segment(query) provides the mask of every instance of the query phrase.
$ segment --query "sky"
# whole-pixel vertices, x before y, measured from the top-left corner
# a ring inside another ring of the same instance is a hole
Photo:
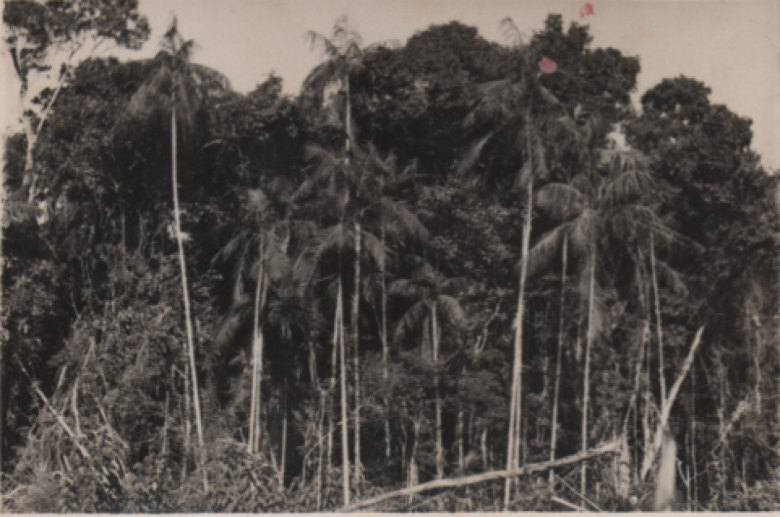
[[[225,73],[237,91],[250,91],[273,71],[284,79],[286,92],[297,93],[305,76],[322,58],[305,44],[304,35],[309,29],[329,36],[336,18],[346,14],[362,35],[365,44],[394,39],[402,41],[432,25],[457,21],[476,27],[484,38],[504,44],[499,22],[508,15],[526,36],[541,29],[548,13],[563,14],[565,27],[573,20],[589,26],[593,40],[590,48],[613,47],[627,55],[640,57],[641,68],[635,100],[664,78],[685,75],[703,82],[712,89],[711,99],[754,121],[753,148],[763,156],[763,164],[780,170],[780,101],[780,0],[599,1],[591,0],[594,14],[581,19],[580,11],[585,1],[471,0],[140,0],[140,12],[149,18],[153,35],[140,52],[124,52],[120,55],[131,58],[152,57],[159,49],[159,39],[175,13],[181,34],[197,43],[194,61]],[[5,55],[3,72],[6,76],[8,59]]]

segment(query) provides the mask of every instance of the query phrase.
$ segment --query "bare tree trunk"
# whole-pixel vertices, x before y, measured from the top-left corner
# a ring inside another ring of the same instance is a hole
[[[437,318],[437,303],[434,301],[431,311],[431,321],[432,329],[433,359],[435,370],[434,378],[435,392],[435,429],[436,451],[436,478],[441,480],[444,476],[444,466],[443,455],[442,432],[441,407],[441,399],[438,370],[439,348],[439,332]]]
[[[253,378],[252,387],[253,391],[252,396],[253,405],[252,410],[253,418],[250,423],[250,435],[253,440],[250,451],[256,453],[260,451],[261,445],[262,423],[262,406],[261,402],[262,392],[263,363],[264,349],[264,337],[262,327],[260,323],[260,315],[264,309],[267,290],[267,281],[264,268],[264,250],[263,243],[261,240],[258,268],[253,331],[253,368],[252,372]]]
[[[462,407],[459,403],[456,427],[456,437],[458,452],[458,464],[461,474],[465,473],[464,452],[464,412]]]
[[[162,446],[162,456],[167,455],[168,449],[168,438],[169,416],[169,411],[170,391],[166,386],[165,396],[164,417],[164,422]]]
[[[355,489],[358,489],[360,480],[362,475],[361,458],[360,435],[361,426],[360,419],[360,408],[361,404],[360,397],[359,327],[360,274],[361,238],[361,229],[360,225],[356,220],[355,225],[355,280],[352,313],[354,352],[353,360],[354,368],[355,396],[355,416],[354,439],[355,460],[354,471],[354,481]]]
[[[487,472],[489,469],[489,463],[487,443],[487,437],[488,429],[486,424],[482,430],[480,441],[480,447],[483,463],[483,470]]]
[[[589,398],[590,386],[590,359],[595,330],[594,325],[595,268],[596,264],[596,255],[594,250],[590,251],[589,296],[589,306],[588,327],[586,335],[585,368],[584,366],[584,388],[582,418],[581,439],[581,451],[587,450],[588,436],[588,431],[587,427],[588,423]],[[580,489],[583,496],[586,492],[587,474],[586,472],[587,466],[584,462],[581,467],[581,485]]]
[[[187,465],[191,452],[190,436],[191,432],[191,395],[189,383],[190,378],[189,369],[189,364],[185,362],[185,374],[184,378],[185,388],[184,429],[184,458],[182,464],[181,482],[183,483],[186,478],[187,472]]]
[[[323,473],[324,449],[324,438],[323,434],[324,430],[324,421],[326,410],[326,397],[324,392],[321,392],[320,399],[320,406],[319,427],[318,425],[319,433],[318,440],[319,456],[317,478],[317,511],[321,510],[322,495]],[[328,466],[328,472],[330,469],[330,462]]]
[[[192,326],[190,303],[186,270],[186,264],[183,240],[181,232],[179,203],[178,198],[177,159],[177,134],[176,111],[175,106],[171,113],[172,129],[171,133],[172,157],[172,184],[174,208],[175,227],[178,247],[181,272],[187,336],[187,343],[190,366],[193,398],[192,397],[195,413],[196,427],[199,447],[203,448],[203,435],[195,355],[194,344],[194,334]]]
[[[286,375],[284,380],[283,409],[282,441],[281,448],[281,456],[280,460],[281,468],[281,481],[284,485],[286,460],[287,441],[288,423],[288,416],[287,397],[288,393],[287,380]]]
[[[691,369],[691,458],[693,474],[693,478],[692,482],[693,486],[693,497],[694,501],[698,502],[698,486],[697,481],[698,475],[697,470],[696,447],[696,420],[695,413],[696,409],[695,402],[695,385],[695,364],[691,364]]]
[[[567,253],[568,239],[565,235],[563,243],[562,262],[561,290],[558,343],[556,361],[555,381],[553,397],[550,461],[554,461],[557,447],[557,429],[559,402],[561,368],[561,364],[564,336],[564,315],[565,293],[565,286],[567,270],[567,262],[568,258]],[[551,488],[554,488],[554,470],[551,469],[549,473],[549,483]]]
[[[337,316],[339,331],[339,343],[341,376],[341,414],[342,456],[343,482],[343,494],[345,506],[349,504],[350,498],[350,472],[349,449],[348,424],[347,413],[348,408],[347,393],[347,378],[343,316],[343,290],[340,272],[339,274],[338,285]]]
[[[385,258],[383,254],[380,263],[381,291],[381,331],[383,370],[383,380],[387,386],[389,376],[388,367],[388,350],[387,327],[387,302]],[[391,441],[389,411],[389,401],[385,398],[385,419],[384,423],[385,429],[385,456],[388,461],[391,455]],[[381,243],[383,250],[385,246],[385,229],[383,221],[381,229]]]
[[[260,303],[262,288],[262,279],[263,275],[262,260],[258,260],[258,266],[255,299],[253,325],[253,333],[251,357],[252,368],[251,375],[250,409],[249,426],[248,453],[252,454],[256,452],[256,442],[255,437],[258,427],[256,423],[258,419],[258,383],[259,379],[258,372],[260,332],[261,333],[259,326]],[[262,255],[262,243],[259,248]]]
[[[517,448],[519,444],[519,427],[522,411],[522,353],[523,323],[526,279],[527,273],[527,260],[530,243],[530,235],[532,227],[533,179],[529,180],[527,208],[522,240],[520,282],[518,297],[518,308],[515,320],[514,353],[513,376],[510,409],[507,461],[507,471],[518,467]],[[504,509],[508,509],[512,481],[512,477],[507,477],[505,482]]]
[[[414,431],[413,444],[409,470],[408,486],[411,488],[419,484],[417,461],[417,454],[419,438],[420,421],[417,418],[414,423]],[[414,497],[410,494],[408,501],[410,505],[413,501]]]
[[[339,300],[337,299],[336,303],[337,307],[334,316],[334,326],[332,344],[331,379],[328,390],[334,388],[336,384],[338,365],[338,355],[340,343],[339,323],[340,317]],[[328,467],[327,472],[329,472],[333,464],[332,458],[334,447],[334,423],[336,419],[335,414],[335,400],[331,400],[331,397],[327,397],[327,403],[328,409],[327,413],[328,421],[328,436],[327,463]]]

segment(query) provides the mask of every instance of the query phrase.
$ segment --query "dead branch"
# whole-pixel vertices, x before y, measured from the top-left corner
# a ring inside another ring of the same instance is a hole
[[[663,433],[666,428],[671,408],[675,400],[681,386],[693,362],[696,351],[699,345],[703,331],[705,327],[703,326],[697,331],[689,353],[672,388],[669,393],[661,410],[660,420],[655,434],[652,446],[646,453],[642,466],[641,479],[645,479],[650,470],[661,447]]]
[[[580,492],[576,490],[568,483],[562,478],[558,476],[555,476],[561,483],[582,500],[587,503],[595,509],[600,513],[604,513],[604,511],[594,503],[591,501]],[[614,443],[620,443],[619,441]],[[621,446],[622,449],[622,443]]]
[[[551,501],[555,502],[570,509],[580,512],[585,512],[589,511],[584,508],[575,505],[558,497],[552,496]]]
[[[566,466],[608,454],[619,452],[620,446],[619,442],[613,442],[597,448],[556,460],[532,464],[515,469],[495,471],[451,479],[436,480],[399,490],[386,493],[376,497],[356,502],[344,508],[343,511],[352,511],[374,505],[398,497],[408,496],[431,490],[446,488],[456,488],[484,482],[520,476],[532,473]]]
[[[90,455],[84,447],[80,443],[76,434],[71,429],[60,414],[58,413],[50,403],[48,399],[38,387],[37,383],[33,383],[33,388],[49,410],[55,417],[58,422],[70,437],[85,459],[91,459]]]

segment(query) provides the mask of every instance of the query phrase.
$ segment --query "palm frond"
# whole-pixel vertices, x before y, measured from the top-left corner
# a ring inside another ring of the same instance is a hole
[[[542,85],[537,83],[537,87],[542,98],[547,104],[560,108],[566,117],[570,118],[567,111],[565,107],[561,102],[556,95]]]
[[[244,310],[246,303],[232,308],[218,323],[214,335],[214,342],[218,347],[222,348],[231,343],[244,320]]]
[[[606,208],[616,207],[652,190],[654,186],[654,181],[650,171],[642,169],[634,169],[622,173],[605,185],[599,204]]]
[[[399,321],[396,327],[393,338],[394,344],[398,344],[410,333],[417,329],[421,323],[425,320],[428,315],[428,306],[421,300],[412,305],[405,313]]]
[[[505,40],[510,46],[520,48],[523,44],[523,38],[521,33],[511,17],[506,17],[500,21],[500,29],[501,29]]]
[[[571,221],[558,226],[546,234],[529,249],[528,258],[528,275],[531,276],[536,274],[558,257],[561,253],[563,240],[567,238],[572,226]],[[522,266],[522,258],[515,267],[518,269]]]
[[[412,211],[402,202],[393,200],[387,197],[381,197],[379,203],[381,212],[380,217],[389,235],[396,240],[408,239],[418,244],[423,245],[427,243],[430,236],[429,232]]]
[[[371,259],[373,265],[377,266],[385,262],[388,253],[387,249],[377,237],[368,232],[361,232],[364,253]]]
[[[494,133],[490,132],[485,136],[478,140],[470,147],[459,161],[456,170],[456,176],[463,177],[467,172],[471,171],[481,156],[482,151],[489,140],[493,137]]]
[[[556,182],[544,185],[536,194],[536,202],[537,206],[551,217],[559,221],[565,221],[580,213],[586,203],[581,192],[568,184]]]
[[[305,42],[311,51],[320,51],[323,58],[332,59],[339,56],[339,47],[327,37],[315,31],[309,31],[305,32],[304,37]]]
[[[598,215],[593,209],[585,208],[578,217],[571,221],[569,237],[569,243],[572,248],[577,254],[584,255],[588,253],[595,244],[598,234],[599,219]]]
[[[664,261],[656,259],[655,263],[657,275],[667,287],[671,289],[674,294],[686,298],[691,294],[689,290],[682,274],[675,270]]]
[[[442,316],[445,321],[459,329],[468,327],[469,321],[465,312],[459,302],[453,297],[442,294],[436,298],[436,306],[440,315]]]
[[[392,296],[396,296],[407,299],[420,300],[429,296],[429,290],[422,286],[418,283],[408,279],[398,279],[388,284],[388,293]]]

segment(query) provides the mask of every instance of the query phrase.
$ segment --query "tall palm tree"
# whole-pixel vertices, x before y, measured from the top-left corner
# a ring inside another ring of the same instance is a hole
[[[543,136],[556,117],[567,114],[561,103],[541,82],[542,77],[557,70],[555,63],[546,58],[539,62],[539,72],[528,73],[533,67],[531,49],[524,45],[519,31],[510,18],[506,18],[502,23],[511,45],[518,52],[521,63],[519,80],[506,79],[483,84],[479,88],[480,99],[464,121],[464,125],[470,128],[490,127],[486,135],[480,137],[463,158],[459,166],[459,172],[463,174],[484,158],[488,151],[499,142],[509,143],[509,151],[499,163],[510,166],[519,155],[522,164],[514,180],[513,188],[526,190],[526,206],[521,245],[521,262],[518,295],[518,306],[514,324],[514,359],[513,363],[507,453],[507,469],[518,468],[522,417],[522,379],[523,325],[527,271],[526,266],[532,229],[534,185],[536,180],[543,180],[548,176],[546,140]],[[506,477],[504,507],[508,508],[512,479]],[[494,177],[496,167],[486,167],[485,181]]]
[[[197,113],[206,102],[230,88],[229,83],[225,77],[211,69],[189,63],[194,44],[193,40],[185,40],[178,31],[175,17],[161,41],[162,50],[155,59],[160,62],[160,67],[153,77],[143,85],[133,97],[128,107],[128,114],[133,117],[148,117],[161,113],[170,116],[171,146],[171,169],[174,221],[181,273],[187,337],[187,352],[189,359],[198,443],[203,448],[203,430],[199,394],[190,303],[187,278],[184,240],[181,229],[178,189],[177,153],[179,140],[178,129],[181,125],[184,140],[193,132]]]
[[[320,50],[326,59],[307,76],[302,86],[303,96],[313,100],[316,105],[322,105],[325,100],[326,91],[335,86],[342,95],[335,96],[333,106],[341,119],[345,134],[344,153],[348,164],[355,147],[355,137],[353,129],[352,112],[354,97],[351,87],[351,76],[363,69],[366,51],[379,46],[393,45],[393,43],[379,43],[364,49],[362,45],[362,37],[350,23],[347,16],[342,16],[336,20],[331,38],[314,31],[307,31],[306,38],[311,48]],[[359,219],[353,219],[354,230],[354,242],[356,262],[354,264],[355,278],[354,291],[352,299],[352,337],[354,354],[355,396],[356,412],[360,412],[359,347],[360,265],[359,261],[362,233]],[[358,414],[355,421],[355,483],[361,478],[360,418]]]
[[[559,252],[563,242],[581,260],[582,293],[587,307],[587,319],[581,438],[583,451],[588,447],[588,417],[590,393],[590,362],[592,347],[601,330],[602,315],[599,309],[600,289],[597,267],[601,255],[607,250],[614,252],[621,246],[625,247],[637,233],[651,233],[666,239],[670,234],[650,207],[638,203],[641,194],[650,190],[653,182],[645,157],[639,152],[632,150],[606,149],[601,152],[599,165],[576,176],[568,183],[552,182],[540,189],[537,199],[537,205],[562,223],[538,241],[529,254],[528,261],[531,271],[540,268]],[[581,489],[585,491],[586,475],[584,465],[581,480]]]
[[[248,451],[251,454],[259,451],[262,428],[262,387],[264,342],[263,327],[264,313],[270,288],[292,275],[292,266],[288,256],[291,238],[297,233],[300,238],[314,232],[311,224],[289,219],[289,205],[282,192],[272,189],[246,189],[241,192],[242,208],[238,221],[232,225],[233,236],[217,255],[214,261],[228,261],[233,264],[233,295],[232,304],[217,333],[217,344],[223,346],[231,340],[239,324],[247,315],[249,300],[243,291],[247,279],[254,280],[255,289],[252,307],[252,333],[250,409]]]
[[[572,112],[560,117],[552,128],[552,136],[557,145],[554,149],[556,153],[555,160],[563,166],[558,173],[560,183],[567,183],[584,171],[592,171],[597,165],[602,139],[612,128],[607,119],[603,117],[599,109],[590,111],[582,109],[582,104],[577,104]],[[559,323],[555,373],[555,382],[553,391],[551,433],[550,462],[555,459],[557,447],[557,434],[561,371],[562,367],[561,363],[564,344],[565,320],[565,300],[568,259],[568,235],[563,235],[561,258],[562,267],[561,274],[561,289]],[[567,221],[576,215],[565,206],[558,207],[557,219],[561,222]],[[550,470],[550,486],[554,481],[554,471]],[[573,175],[571,171],[578,171]]]
[[[363,213],[364,226],[375,235],[379,234],[381,247],[390,251],[390,244],[408,243],[426,247],[430,234],[413,212],[395,197],[404,188],[413,183],[416,172],[416,161],[411,163],[403,169],[399,169],[395,157],[392,153],[382,160],[375,148],[371,147],[367,155],[360,153],[367,172],[368,187],[372,192],[372,204],[366,207]],[[387,327],[387,270],[389,253],[379,264],[380,317],[379,326],[382,351],[383,379],[387,382],[389,375],[388,369],[389,341]],[[391,445],[389,411],[385,413],[385,454],[389,460]]]
[[[389,287],[390,294],[415,301],[399,321],[395,334],[395,341],[399,342],[405,336],[415,329],[423,329],[421,344],[423,356],[430,357],[436,369],[434,376],[435,398],[436,479],[444,478],[444,456],[443,452],[441,408],[442,404],[438,371],[441,336],[440,319],[460,329],[467,325],[467,317],[456,297],[463,288],[464,282],[460,279],[448,279],[426,262],[418,260],[418,265],[410,279],[400,279],[393,282]]]
[[[310,199],[316,195],[312,207],[315,211],[313,216],[320,219],[326,226],[316,244],[309,263],[312,270],[308,277],[313,278],[313,270],[320,264],[323,257],[335,253],[337,260],[337,297],[334,327],[334,347],[343,347],[344,325],[344,281],[343,261],[351,250],[354,254],[353,266],[356,277],[354,286],[352,314],[354,353],[353,362],[357,383],[359,384],[358,336],[360,284],[360,265],[362,260],[371,260],[375,266],[384,260],[385,249],[376,237],[362,228],[361,219],[367,208],[372,206],[372,192],[366,181],[367,170],[362,159],[350,160],[350,156],[339,155],[316,145],[308,145],[307,156],[313,166],[313,171],[293,195],[293,200]],[[343,411],[342,428],[344,475],[344,500],[349,502],[349,473],[346,407],[346,363],[341,361]],[[360,480],[360,427],[356,424],[355,442],[356,462],[356,480]],[[355,394],[359,397],[359,385]],[[346,356],[345,349],[340,352]],[[359,411],[359,399],[357,405]]]

